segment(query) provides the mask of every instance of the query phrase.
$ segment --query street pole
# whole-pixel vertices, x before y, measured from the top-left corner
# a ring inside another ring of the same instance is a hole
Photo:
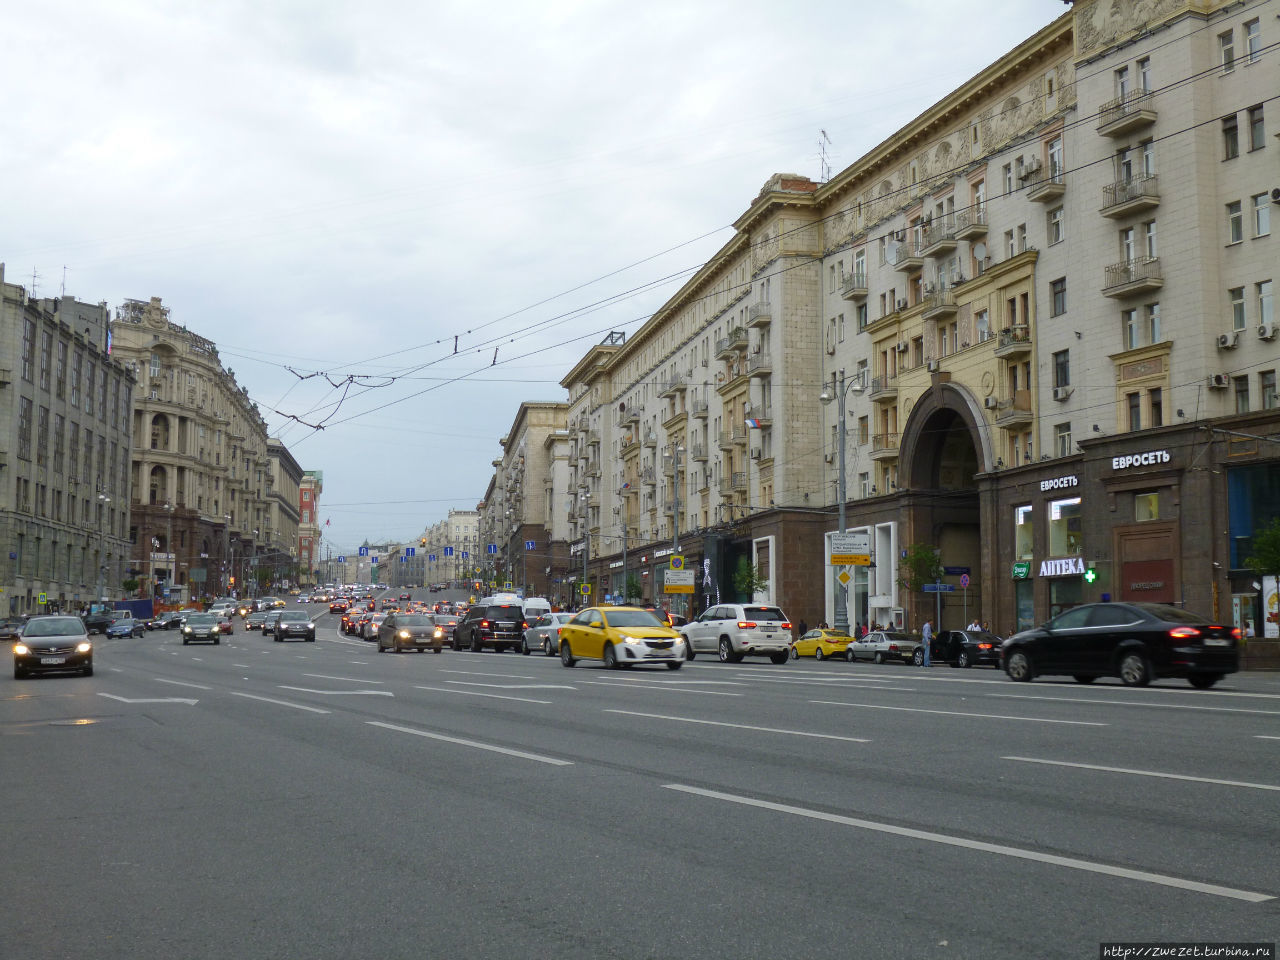
[[[103,528],[103,522],[106,512],[106,505],[111,502],[109,497],[102,493],[97,494],[98,502],[99,556],[97,589],[95,599],[99,601],[104,600],[106,566],[105,553],[105,536]]]
[[[679,454],[682,449],[677,441],[673,446],[673,555],[679,554],[679,502],[680,498],[679,483]]]
[[[622,567],[623,599],[625,605],[630,599],[628,572],[628,528],[625,498],[620,510],[620,518],[622,522]]]
[[[838,528],[842,540],[846,530],[846,476],[845,463],[847,426],[846,421],[846,390],[848,385],[843,370],[837,376],[833,373],[833,383],[836,393],[838,416],[838,429],[837,433],[839,466],[838,471]],[[835,610],[833,627],[836,631],[848,632],[849,622],[847,608],[847,594],[845,586],[839,581],[835,566],[832,569]],[[832,398],[825,391],[820,398],[824,403],[829,403]]]

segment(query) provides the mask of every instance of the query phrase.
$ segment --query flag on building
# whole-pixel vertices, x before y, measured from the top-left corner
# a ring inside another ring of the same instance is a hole
[[[761,420],[752,418],[746,418],[745,423],[747,428],[755,428],[757,429],[761,427]]]

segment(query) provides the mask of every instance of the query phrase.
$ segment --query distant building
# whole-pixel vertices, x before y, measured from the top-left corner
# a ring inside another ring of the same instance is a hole
[[[323,532],[318,515],[320,497],[323,491],[323,472],[319,470],[305,470],[299,484],[298,510],[299,514],[297,553],[299,560],[300,578],[302,583],[312,587],[321,579],[322,541]]]

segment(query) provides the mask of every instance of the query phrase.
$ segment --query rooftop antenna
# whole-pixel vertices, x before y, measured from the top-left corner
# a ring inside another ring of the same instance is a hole
[[[63,269],[62,281],[60,293],[60,298],[65,298],[66,279],[68,267],[64,264]]]
[[[37,299],[37,289],[39,276],[35,267],[33,267],[32,273],[31,290],[30,295],[31,299]]]
[[[832,143],[825,129],[820,129],[820,137],[818,143],[819,148],[820,170],[820,182],[827,182],[830,178],[830,166],[827,154],[827,147]]]

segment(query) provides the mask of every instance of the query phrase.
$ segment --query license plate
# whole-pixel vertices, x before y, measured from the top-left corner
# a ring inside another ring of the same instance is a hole
[[[42,665],[54,665],[65,664],[67,658],[63,657],[42,657],[41,660]]]
[[[1206,638],[1204,642],[1205,646],[1228,646],[1230,642],[1227,638]]]

